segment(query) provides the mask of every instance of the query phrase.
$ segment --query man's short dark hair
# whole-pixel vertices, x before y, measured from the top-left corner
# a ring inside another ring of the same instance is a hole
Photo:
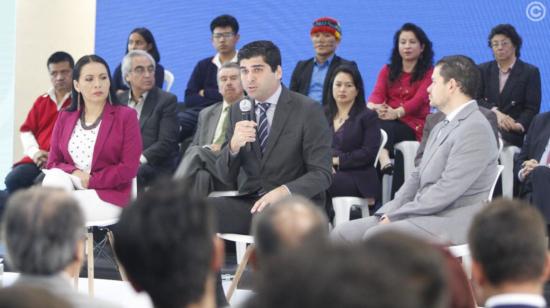
[[[74,66],[74,60],[71,55],[63,51],[57,51],[50,56],[47,61],[47,66],[49,69],[49,65],[53,63],[68,62],[71,68],[75,67]]]
[[[278,256],[270,260],[269,266],[258,272],[257,286],[255,295],[244,305],[248,308],[331,308],[335,307],[358,308],[422,308],[412,290],[403,287],[400,275],[385,263],[381,264],[376,260],[370,260],[364,248],[357,245],[343,245],[339,244],[331,245],[325,243],[321,245],[309,245]]]
[[[373,262],[389,268],[393,271],[398,272],[401,276],[401,286],[400,290],[404,288],[412,290],[417,297],[419,302],[423,308],[432,308],[447,307],[448,296],[447,281],[445,262],[442,254],[429,244],[419,239],[405,234],[392,231],[376,234],[365,241],[364,246],[368,258]]]
[[[215,28],[220,27],[231,27],[234,33],[237,34],[239,30],[239,24],[236,18],[230,15],[226,14],[218,16],[211,21],[210,28],[211,32],[213,33]]]
[[[506,282],[527,282],[540,279],[544,273],[547,255],[546,223],[536,208],[519,200],[497,199],[491,203],[475,216],[469,231],[469,242],[472,258],[481,265],[482,269],[490,283],[496,286]]]
[[[448,56],[444,57],[435,64],[440,67],[440,74],[447,83],[450,79],[454,79],[458,83],[462,93],[471,98],[476,97],[481,79],[480,73],[474,61],[469,57],[462,55],[456,55],[452,56]]]
[[[200,200],[192,197],[186,190],[182,182],[171,182],[165,181],[150,189],[146,192],[135,202],[123,210],[115,234],[115,252],[126,271],[131,282],[149,294],[155,306],[161,308],[184,307],[201,299],[204,294],[206,281],[210,271],[213,249],[214,230],[210,208]]]
[[[488,46],[492,49],[492,40],[495,35],[503,35],[509,38],[515,48],[515,54],[518,59],[520,56],[520,52],[522,45],[522,38],[517,32],[514,26],[510,24],[500,24],[492,28],[490,33],[488,37]]]
[[[61,272],[75,260],[77,244],[85,235],[84,216],[76,200],[66,193],[58,189],[41,187],[33,187],[27,190],[18,192],[9,199],[2,223],[2,231],[7,250],[8,260],[15,270],[28,275],[40,275],[44,276],[55,275]]]
[[[328,241],[328,221],[323,212],[310,201],[302,197],[295,196],[283,199],[270,206],[254,217],[252,224],[252,233],[254,236],[256,251],[259,259],[264,259],[275,256],[295,246],[299,246],[295,242],[303,243],[316,241],[323,242]],[[292,217],[290,222],[287,218],[288,225],[278,223],[282,219],[288,216],[280,216],[286,214]],[[292,241],[289,240],[287,234],[292,234]],[[281,230],[282,227],[287,230]],[[306,223],[299,223],[301,221]]]
[[[239,50],[238,55],[238,60],[239,64],[243,59],[249,59],[255,57],[261,56],[266,63],[271,67],[272,73],[276,71],[278,66],[281,66],[281,54],[279,49],[273,42],[265,40],[261,40],[259,41],[254,41],[245,45]]]

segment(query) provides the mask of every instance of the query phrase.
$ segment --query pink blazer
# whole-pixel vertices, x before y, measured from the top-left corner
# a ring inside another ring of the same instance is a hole
[[[136,111],[126,106],[113,106],[107,102],[103,115],[94,149],[91,168],[91,175],[88,188],[95,190],[101,200],[123,207],[130,201],[132,180],[137,175],[142,146],[139,123]],[[50,151],[46,169],[58,168],[70,174],[77,169],[68,151],[68,144],[75,126],[79,118],[80,112],[61,111],[57,120],[52,135]]]

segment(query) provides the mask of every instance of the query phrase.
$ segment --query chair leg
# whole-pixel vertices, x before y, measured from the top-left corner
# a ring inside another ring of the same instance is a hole
[[[121,265],[115,252],[114,248],[115,242],[113,232],[110,230],[107,231],[107,236],[115,259],[116,265],[122,280],[124,281],[128,281],[128,280],[123,267]]]
[[[94,244],[93,230],[94,229],[90,228],[87,233],[87,239],[86,243],[87,260],[88,264],[87,268],[88,278],[88,291],[90,297],[94,297],[94,250],[93,252]]]
[[[237,269],[234,277],[232,282],[231,283],[227,293],[226,298],[228,302],[229,303],[233,295],[233,294],[237,287],[243,273],[246,267],[251,254],[253,250],[253,245],[249,245],[247,248],[243,258]]]

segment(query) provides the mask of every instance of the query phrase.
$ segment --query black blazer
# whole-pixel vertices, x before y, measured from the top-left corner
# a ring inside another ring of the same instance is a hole
[[[489,109],[496,106],[502,112],[508,115],[523,126],[527,131],[533,118],[540,111],[541,95],[541,81],[539,69],[537,67],[517,59],[513,67],[509,77],[503,89],[502,93],[499,92],[499,69],[496,61],[492,61],[481,64],[479,67],[482,77],[480,92],[478,96],[480,105]],[[524,133],[513,133],[501,131],[502,138],[506,141],[520,147],[523,142]]]
[[[300,61],[298,62],[292,74],[291,81],[289,89],[296,92],[303,94],[307,96],[308,94],[312,76],[314,63],[314,58],[309,58],[311,59]],[[333,71],[340,65],[345,64],[352,65],[357,68],[356,62],[347,60],[335,55],[330,65],[327,73],[325,79],[323,89],[323,104],[325,105],[328,99],[329,86]]]
[[[231,155],[226,142],[217,161],[218,174],[227,183],[235,182],[240,171],[245,173],[248,179],[238,188],[241,194],[260,192],[267,192],[281,185],[286,185],[292,194],[296,194],[315,199],[319,205],[324,205],[324,192],[330,185],[332,180],[331,163],[331,148],[332,136],[321,106],[306,96],[290,91],[283,86],[276,108],[268,138],[265,153],[261,155],[258,137],[249,150],[243,146],[235,157]],[[243,120],[238,104],[234,104],[230,110],[230,122],[226,140],[231,140],[236,122]]]
[[[333,138],[332,157],[339,157],[339,164],[337,172],[342,176],[349,177],[354,182],[362,197],[377,197],[380,187],[380,182],[374,164],[378,151],[381,140],[380,123],[376,112],[366,109],[359,113],[350,117],[340,128],[343,133],[342,141]]]
[[[550,112],[544,112],[535,117],[532,122],[520,152],[516,155],[514,165],[514,177],[517,178],[519,170],[521,169],[521,165],[524,161],[532,159],[539,160],[544,152],[550,136]]]
[[[146,157],[148,163],[155,167],[168,171],[173,171],[175,161],[178,151],[177,137],[179,130],[176,114],[177,100],[176,96],[154,86],[149,92],[145,100],[139,119],[143,145],[143,150],[142,154]],[[129,100],[129,90],[118,95],[120,102],[127,105]]]

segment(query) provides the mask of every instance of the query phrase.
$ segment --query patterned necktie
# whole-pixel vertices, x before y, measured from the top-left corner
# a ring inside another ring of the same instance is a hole
[[[261,151],[263,155],[265,150],[269,133],[269,126],[267,116],[267,111],[270,107],[270,103],[258,103],[257,106],[259,107],[260,111],[259,123],[258,128],[258,133]]]
[[[213,143],[216,144],[222,145],[225,141],[226,133],[229,122],[229,114],[228,109],[229,111],[229,106],[226,106],[222,111],[221,117],[221,121],[219,124],[221,129],[216,129],[217,135]]]

